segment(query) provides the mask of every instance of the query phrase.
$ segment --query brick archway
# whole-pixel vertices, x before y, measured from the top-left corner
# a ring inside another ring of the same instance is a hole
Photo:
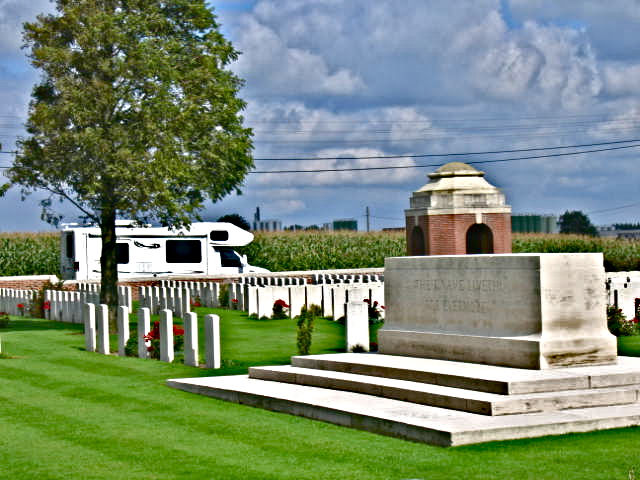
[[[425,238],[423,230],[420,226],[414,226],[411,232],[409,256],[422,256],[427,254],[425,246]]]
[[[466,237],[466,254],[490,254],[494,253],[493,237],[493,233],[490,228],[485,224],[474,224],[467,230]]]

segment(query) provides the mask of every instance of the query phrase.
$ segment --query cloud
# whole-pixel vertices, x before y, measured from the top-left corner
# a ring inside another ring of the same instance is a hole
[[[638,96],[640,93],[640,63],[623,63],[615,62],[606,64],[603,70],[604,87],[606,92],[613,96]]]
[[[0,0],[0,57],[8,56],[15,57],[20,55],[20,48],[22,44],[22,24],[26,21],[30,21],[35,20],[36,15],[43,13],[48,13],[53,11],[53,7],[50,1],[46,0],[30,0],[26,2],[22,0]]]
[[[243,50],[250,51],[252,55],[243,57],[236,63],[236,70],[247,82],[247,88],[251,91],[263,92],[267,91],[271,94],[291,95],[295,96],[306,95],[347,95],[366,87],[361,79],[345,68],[340,68],[331,70],[323,58],[305,49],[288,47],[272,29],[259,23],[255,19],[245,16],[241,23],[241,32],[238,42]]]

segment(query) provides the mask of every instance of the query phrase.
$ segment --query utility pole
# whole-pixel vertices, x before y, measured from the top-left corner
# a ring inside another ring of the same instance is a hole
[[[370,230],[370,209],[367,205],[365,214],[366,218],[366,231],[369,232]]]

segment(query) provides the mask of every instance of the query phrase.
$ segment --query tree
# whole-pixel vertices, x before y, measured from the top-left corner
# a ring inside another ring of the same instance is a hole
[[[117,300],[117,267],[115,225],[117,217],[131,218],[142,222],[157,221],[164,226],[188,226],[209,198],[214,201],[237,189],[253,164],[251,156],[251,130],[243,127],[240,112],[246,104],[236,96],[243,82],[225,68],[239,54],[219,32],[215,16],[206,6],[204,0],[56,0],[56,14],[38,16],[35,21],[24,25],[23,39],[32,65],[41,71],[41,79],[33,88],[27,124],[27,137],[18,140],[18,152],[14,165],[8,172],[9,183],[22,186],[23,194],[45,189],[51,195],[42,203],[44,220],[55,223],[61,219],[52,208],[54,198],[70,202],[102,229],[101,279],[101,302],[115,307]]]
[[[580,211],[567,211],[561,215],[559,219],[560,233],[573,234],[580,234],[594,236],[598,236],[598,232],[595,226],[593,226],[587,215]]]
[[[224,215],[216,220],[219,222],[227,222],[245,230],[250,231],[251,227],[249,223],[245,218],[235,212],[234,214],[230,214]]]

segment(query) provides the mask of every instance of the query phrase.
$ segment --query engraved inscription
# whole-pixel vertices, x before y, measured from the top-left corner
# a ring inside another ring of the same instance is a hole
[[[417,290],[428,290],[432,291],[449,290],[456,290],[462,292],[468,291],[493,292],[505,290],[504,284],[502,280],[498,279],[445,279],[439,278],[437,279],[417,279],[413,280],[413,287]]]

